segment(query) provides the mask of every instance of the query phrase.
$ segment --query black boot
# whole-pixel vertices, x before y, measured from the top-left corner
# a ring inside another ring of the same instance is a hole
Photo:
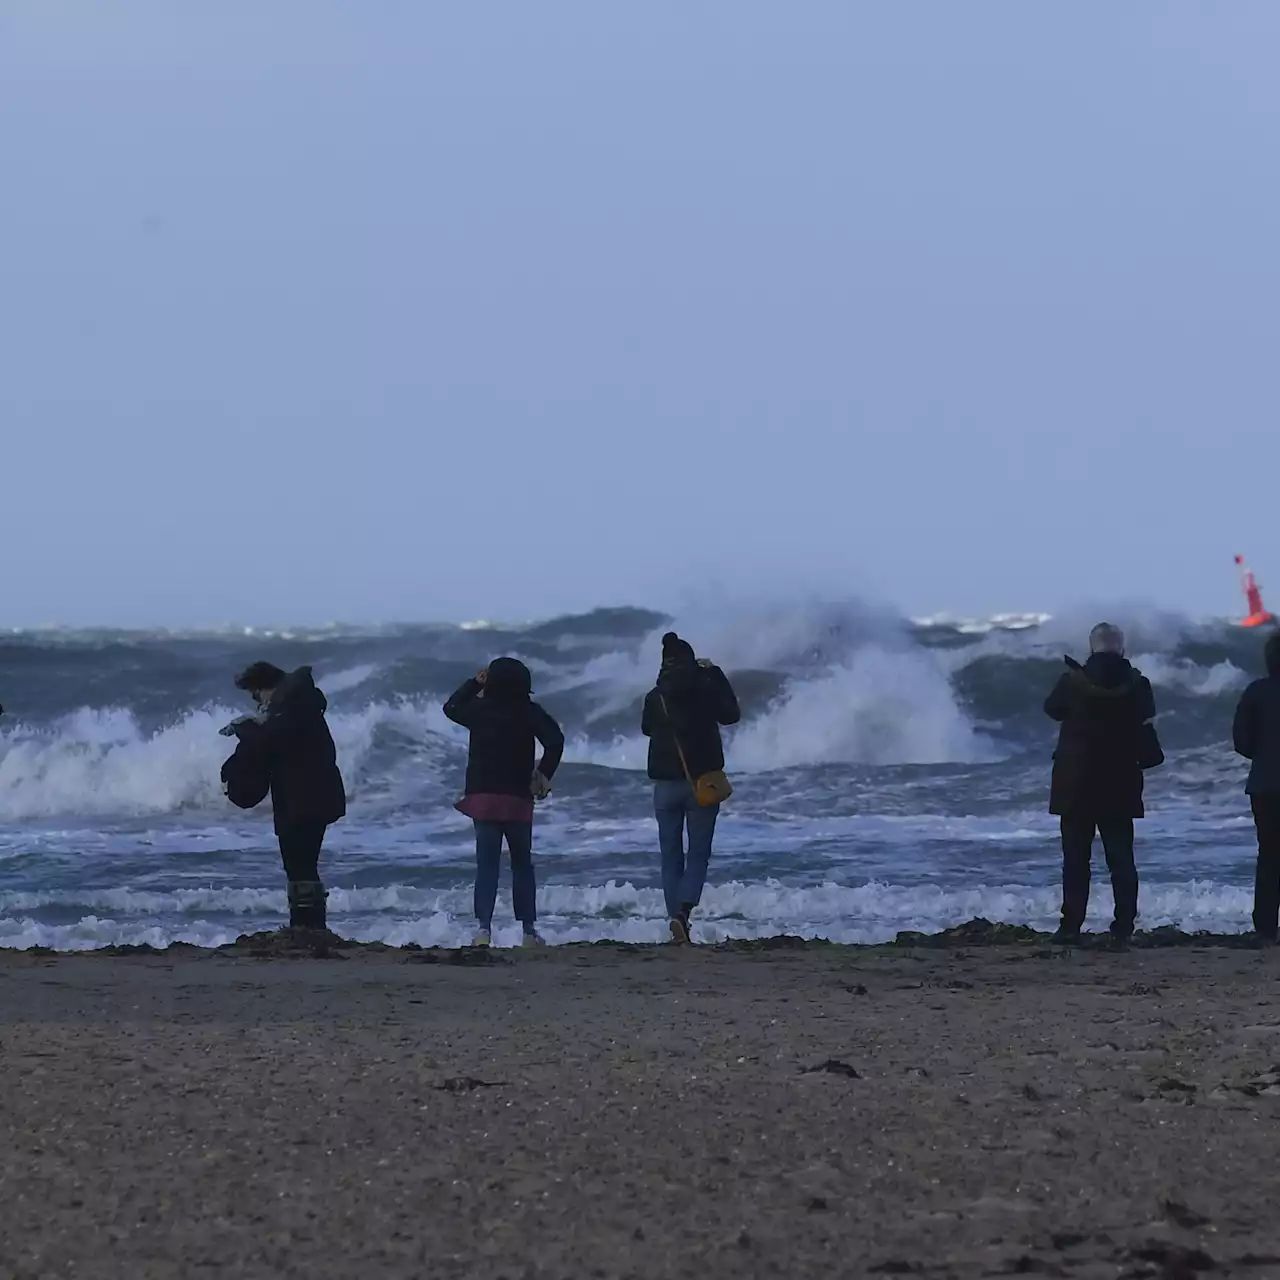
[[[327,894],[322,883],[318,881],[289,881],[288,886],[288,896],[290,912],[290,928],[313,931],[326,931],[326,906]]]

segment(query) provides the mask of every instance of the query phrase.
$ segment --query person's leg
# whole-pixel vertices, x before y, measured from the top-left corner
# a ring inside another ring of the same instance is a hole
[[[496,902],[500,870],[503,835],[503,825],[497,822],[475,821],[476,859],[476,871],[473,906],[477,924],[482,932],[490,929]]]
[[[1250,796],[1257,837],[1258,852],[1256,867],[1253,915],[1254,930],[1259,937],[1270,942],[1276,940],[1280,913],[1280,796],[1266,795]]]
[[[1138,908],[1139,880],[1136,870],[1134,855],[1135,830],[1133,818],[1109,820],[1098,824],[1112,885],[1115,902],[1115,914],[1110,931],[1115,937],[1127,939],[1132,935]]]
[[[685,868],[685,845],[684,828],[689,786],[687,782],[673,782],[659,781],[654,786],[654,801],[660,845],[662,882],[668,919],[678,918],[680,887]]]
[[[679,891],[679,906],[681,917],[687,925],[692,912],[699,905],[707,875],[720,805],[701,807],[691,793],[687,805],[688,853]]]
[[[326,892],[319,876],[318,863],[326,828],[324,823],[305,823],[292,825],[277,832],[288,883],[288,897],[290,912],[290,928],[326,929]]]
[[[1086,918],[1091,878],[1091,854],[1095,828],[1094,820],[1075,816],[1062,816],[1061,821],[1061,838],[1063,858],[1062,884],[1061,935],[1071,937],[1079,934]]]
[[[537,916],[536,899],[536,880],[532,852],[532,823],[510,822],[502,825],[511,857],[513,901],[514,914],[523,926],[526,935],[534,934]]]

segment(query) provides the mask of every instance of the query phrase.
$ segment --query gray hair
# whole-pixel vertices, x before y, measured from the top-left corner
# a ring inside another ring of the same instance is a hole
[[[1104,622],[1095,626],[1090,633],[1089,640],[1091,653],[1105,653],[1123,655],[1125,648],[1125,639],[1123,631],[1118,627],[1112,624]]]

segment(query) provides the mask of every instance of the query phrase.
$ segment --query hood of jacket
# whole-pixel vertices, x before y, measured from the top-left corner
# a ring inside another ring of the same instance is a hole
[[[323,714],[327,709],[327,699],[314,683],[311,666],[303,666],[290,673],[274,692],[270,701],[268,710],[271,714],[282,712],[314,711]]]
[[[1280,676],[1280,631],[1268,638],[1264,647],[1264,658],[1268,676]]]
[[[1065,659],[1073,685],[1085,697],[1113,698],[1126,696],[1134,689],[1142,678],[1141,673],[1123,656],[1111,653],[1095,653],[1082,665],[1069,657]]]
[[[517,659],[505,656],[494,659],[488,666],[484,692],[485,698],[500,702],[516,702],[526,700],[531,696],[532,686],[531,672],[527,666]]]

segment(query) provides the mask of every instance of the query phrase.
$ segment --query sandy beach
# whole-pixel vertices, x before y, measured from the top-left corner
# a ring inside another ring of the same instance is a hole
[[[584,1277],[865,1275],[988,1276],[1020,1273],[1082,1277],[1280,1276],[1280,1231],[1272,1188],[1280,1128],[1280,954],[1216,944],[1065,952],[1036,939],[987,947],[954,943],[865,949],[808,944],[696,949],[589,946],[488,954],[343,947],[320,959],[247,943],[219,952],[0,954],[0,1276]]]

